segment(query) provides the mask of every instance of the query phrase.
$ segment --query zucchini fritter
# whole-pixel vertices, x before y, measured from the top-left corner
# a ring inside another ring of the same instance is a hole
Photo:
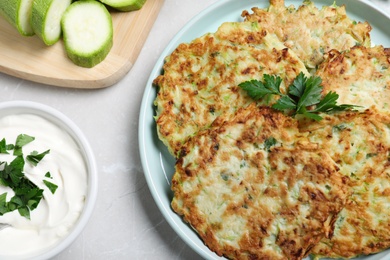
[[[382,113],[390,113],[390,49],[386,49],[381,46],[368,48],[360,46],[344,52],[333,50],[327,54],[326,59],[320,66],[316,74],[323,79],[322,84],[324,88],[324,92],[334,91],[339,93],[339,103],[351,104],[367,108],[374,106]]]
[[[334,160],[340,169],[340,173],[349,179],[346,185],[351,193],[344,208],[340,213],[335,223],[333,232],[328,239],[323,239],[318,245],[313,248],[312,253],[317,255],[338,258],[338,257],[349,258],[364,254],[376,253],[390,247],[390,143],[390,118],[388,114],[380,113],[374,108],[361,112],[351,112],[338,114],[334,116],[328,116],[320,122],[311,122],[306,125],[302,123],[300,128],[302,133],[309,133],[309,139]]]
[[[297,9],[293,6],[286,7],[283,0],[270,0],[271,4],[268,9],[263,9],[256,7],[252,8],[253,14],[247,11],[243,11],[242,15],[247,21],[258,22],[260,27],[271,33],[275,33],[279,39],[287,47],[295,52],[308,68],[316,68],[323,60],[323,55],[333,49],[341,51],[347,50],[356,45],[370,46],[370,36],[371,26],[366,22],[362,23],[351,20],[346,13],[345,6],[325,6],[320,9],[317,8],[312,1],[305,1]]]
[[[293,52],[280,43],[276,36],[268,33],[260,28],[257,23],[245,22],[224,23],[214,34],[207,34],[187,44],[181,44],[167,58],[163,68],[164,73],[155,79],[154,83],[160,88],[155,102],[157,109],[156,117],[159,136],[170,152],[175,156],[187,139],[203,128],[208,127],[220,114],[231,115],[240,107],[244,107],[254,101],[237,85],[245,80],[258,79],[262,80],[264,74],[279,75],[287,85],[302,71],[308,75],[304,65]]]
[[[205,130],[193,137],[183,146],[182,157],[178,160],[172,182],[172,188],[174,192],[172,207],[179,214],[195,229],[208,247],[219,255],[223,255],[232,259],[302,259],[319,240],[331,232],[330,228],[344,204],[346,193],[344,189],[344,180],[334,162],[326,153],[309,145],[305,141],[299,142],[300,135],[295,120],[269,108],[259,108],[253,105],[240,109],[234,118],[229,121],[217,120],[210,129]]]

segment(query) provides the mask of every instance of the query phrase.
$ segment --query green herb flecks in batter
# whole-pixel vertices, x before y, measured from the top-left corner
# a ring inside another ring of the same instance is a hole
[[[271,147],[276,145],[277,144],[277,140],[273,137],[271,137],[267,138],[264,142],[264,146],[267,151],[270,151]]]

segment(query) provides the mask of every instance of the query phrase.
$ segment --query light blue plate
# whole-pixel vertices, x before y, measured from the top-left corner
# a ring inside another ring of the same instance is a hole
[[[196,16],[187,24],[179,32],[172,40],[163,52],[157,62],[149,78],[143,97],[139,121],[139,138],[140,154],[145,176],[151,192],[154,198],[156,203],[167,221],[182,239],[194,250],[202,257],[206,259],[223,259],[208,249],[197,235],[183,220],[171,210],[170,203],[173,195],[170,189],[170,181],[174,171],[174,166],[175,160],[168,152],[166,148],[158,138],[156,131],[156,125],[153,117],[155,114],[155,108],[153,104],[157,91],[152,85],[153,80],[161,73],[165,57],[169,55],[180,43],[188,42],[209,32],[215,32],[223,22],[242,21],[241,14],[242,10],[250,10],[254,6],[265,8],[269,5],[268,1],[252,0],[222,0],[214,4]],[[337,0],[337,5],[346,4],[348,16],[358,21],[368,21],[372,27],[371,37],[374,44],[380,44],[386,47],[390,47],[390,19],[389,15],[375,8],[370,2],[362,0]],[[390,249],[384,252],[367,257],[357,258],[369,260],[390,259]],[[334,0],[316,0],[316,5],[320,7],[333,4]],[[294,0],[285,0],[286,5],[292,4],[297,7],[302,4],[302,1]]]

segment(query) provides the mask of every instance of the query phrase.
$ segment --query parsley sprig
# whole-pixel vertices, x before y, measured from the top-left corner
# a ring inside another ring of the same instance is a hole
[[[326,113],[351,109],[356,106],[347,104],[337,105],[337,100],[340,96],[335,92],[331,91],[322,97],[322,93],[323,87],[321,86],[322,80],[319,76],[312,76],[308,78],[301,72],[294,80],[288,88],[287,90],[287,94],[281,93],[280,86],[283,80],[278,76],[273,76],[266,74],[263,75],[264,82],[257,80],[246,81],[239,84],[239,87],[246,91],[249,96],[255,100],[263,99],[272,95],[277,95],[281,97],[272,106],[272,108],[294,115],[300,114],[308,118],[318,121],[323,118],[317,113]]]
[[[26,177],[23,171],[26,161],[35,166],[50,152],[50,150],[40,153],[34,151],[24,159],[22,147],[36,139],[28,135],[21,134],[17,138],[14,144],[7,144],[4,137],[0,142],[0,153],[5,154],[10,154],[13,150],[12,154],[16,157],[10,162],[4,161],[0,161],[0,185],[11,188],[15,194],[8,202],[7,199],[7,193],[0,194],[0,216],[12,211],[17,210],[21,216],[30,219],[30,212],[36,208],[43,197],[43,189],[40,188]],[[42,180],[53,194],[57,188],[57,185],[45,180]],[[46,177],[51,176],[49,172],[44,176]]]

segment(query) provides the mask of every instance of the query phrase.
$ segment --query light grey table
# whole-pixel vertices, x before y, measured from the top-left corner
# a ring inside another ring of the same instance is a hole
[[[43,85],[0,74],[0,102],[11,100],[28,100],[40,102],[51,106],[63,112],[75,122],[87,136],[95,153],[99,172],[99,189],[97,203],[92,217],[83,232],[73,244],[54,259],[171,259],[201,259],[198,255],[179,238],[164,219],[157,207],[150,193],[143,174],[138,149],[138,119],[141,100],[146,83],[155,63],[166,46],[174,36],[190,19],[217,0],[165,0],[163,7],[135,64],[129,73],[116,85],[104,89],[92,90],[85,90],[62,88]],[[390,12],[390,2],[376,0],[375,3]]]

